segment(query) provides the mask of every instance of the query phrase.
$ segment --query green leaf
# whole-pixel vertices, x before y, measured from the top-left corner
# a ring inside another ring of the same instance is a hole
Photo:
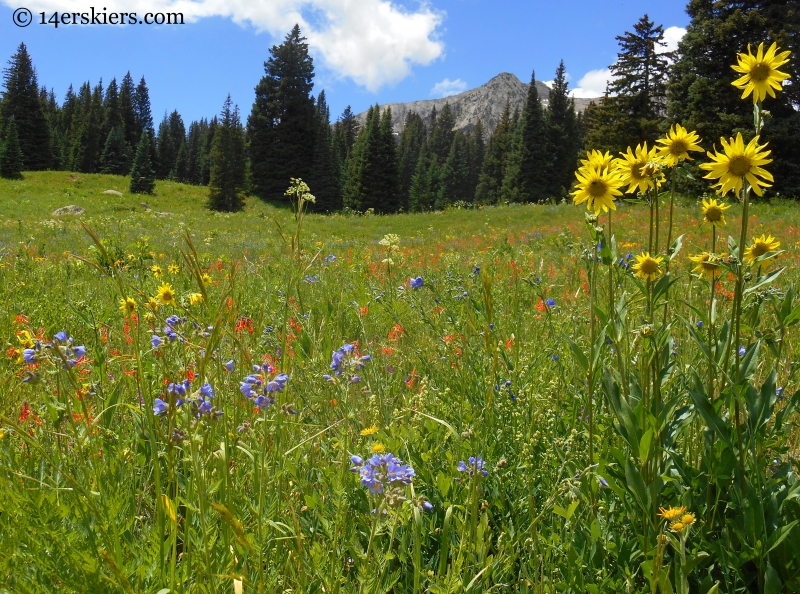
[[[782,274],[786,267],[784,267],[763,276],[758,279],[755,284],[745,289],[744,294],[746,295],[751,293],[755,291],[764,285],[770,283],[776,279]]]
[[[733,450],[733,445],[729,431],[728,424],[720,418],[713,406],[706,396],[703,384],[696,372],[694,372],[695,387],[688,390],[696,409],[700,414],[708,427],[714,430],[721,439]]]
[[[650,497],[641,474],[639,470],[634,465],[629,459],[626,464],[625,471],[627,484],[626,485],[632,494],[636,503],[642,510],[646,512],[650,511]]]
[[[639,444],[639,457],[642,464],[646,463],[649,456],[649,452],[651,443],[653,436],[653,430],[651,427],[642,437]]]
[[[779,545],[789,534],[794,527],[798,524],[798,519],[788,524],[783,526],[772,533],[767,541],[765,554],[769,553]]]
[[[587,372],[589,367],[589,363],[588,359],[580,347],[573,341],[568,339],[568,342],[576,361],[583,370]]]
[[[670,255],[669,259],[672,260],[677,256],[681,249],[684,235],[679,235],[675,240],[670,248]]]

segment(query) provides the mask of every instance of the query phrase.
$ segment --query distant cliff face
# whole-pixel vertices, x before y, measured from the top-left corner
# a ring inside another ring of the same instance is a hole
[[[393,103],[380,106],[381,110],[391,106],[394,132],[401,133],[407,114],[413,110],[427,121],[434,107],[439,111],[449,102],[456,119],[456,129],[469,130],[480,118],[488,135],[497,125],[507,102],[509,103],[512,115],[515,109],[522,111],[530,84],[522,83],[515,75],[508,73],[501,73],[482,86],[462,93],[441,99],[425,100],[403,103]],[[543,82],[535,81],[542,105],[547,108],[550,90]],[[575,99],[576,111],[582,112],[593,99]],[[365,123],[366,111],[356,115],[360,123]]]

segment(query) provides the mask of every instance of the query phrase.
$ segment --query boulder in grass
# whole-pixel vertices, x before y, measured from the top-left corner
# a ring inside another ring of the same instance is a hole
[[[78,216],[84,214],[85,209],[79,206],[75,205],[67,205],[69,206],[62,207],[52,212],[52,216],[56,216],[73,215]]]
[[[109,189],[105,191],[102,193],[106,195],[123,196],[123,193],[118,191]]]

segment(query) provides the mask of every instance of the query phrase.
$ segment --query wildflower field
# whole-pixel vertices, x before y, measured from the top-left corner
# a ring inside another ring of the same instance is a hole
[[[798,342],[800,214],[794,201],[759,199],[770,167],[761,142],[730,138],[710,159],[695,153],[725,196],[677,196],[669,187],[697,139],[675,126],[656,149],[641,146],[619,159],[590,153],[579,172],[574,204],[524,205],[394,216],[305,215],[306,190],[292,185],[293,211],[251,202],[243,213],[213,216],[204,210],[205,190],[163,181],[152,198],[107,197],[103,190],[126,187],[126,178],[49,172],[0,183],[0,334],[4,343],[0,372],[0,592],[287,592],[396,593],[529,592],[800,592],[799,384],[794,360]],[[69,202],[87,209],[81,217],[50,215]]]

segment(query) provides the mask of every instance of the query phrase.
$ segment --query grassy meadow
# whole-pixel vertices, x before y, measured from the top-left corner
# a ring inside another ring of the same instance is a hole
[[[736,250],[742,208],[732,200],[711,251],[712,227],[704,223],[699,197],[678,197],[671,240],[682,236],[667,275],[647,282],[634,276],[635,256],[648,249],[651,208],[622,202],[612,216],[586,222],[585,209],[571,204],[515,205],[389,216],[305,215],[250,199],[240,214],[213,214],[204,207],[208,189],[160,181],[153,196],[129,195],[127,177],[40,171],[0,187],[0,592],[275,593],[660,592],[800,592],[800,509],[797,350],[800,212],[795,201],[752,201],[748,238],[771,233],[781,246],[748,264],[739,345],[732,325],[736,269],[721,266],[717,276],[699,277],[688,255]],[[667,253],[669,196],[661,196],[656,253]],[[52,214],[67,204],[85,208],[82,216]]]

